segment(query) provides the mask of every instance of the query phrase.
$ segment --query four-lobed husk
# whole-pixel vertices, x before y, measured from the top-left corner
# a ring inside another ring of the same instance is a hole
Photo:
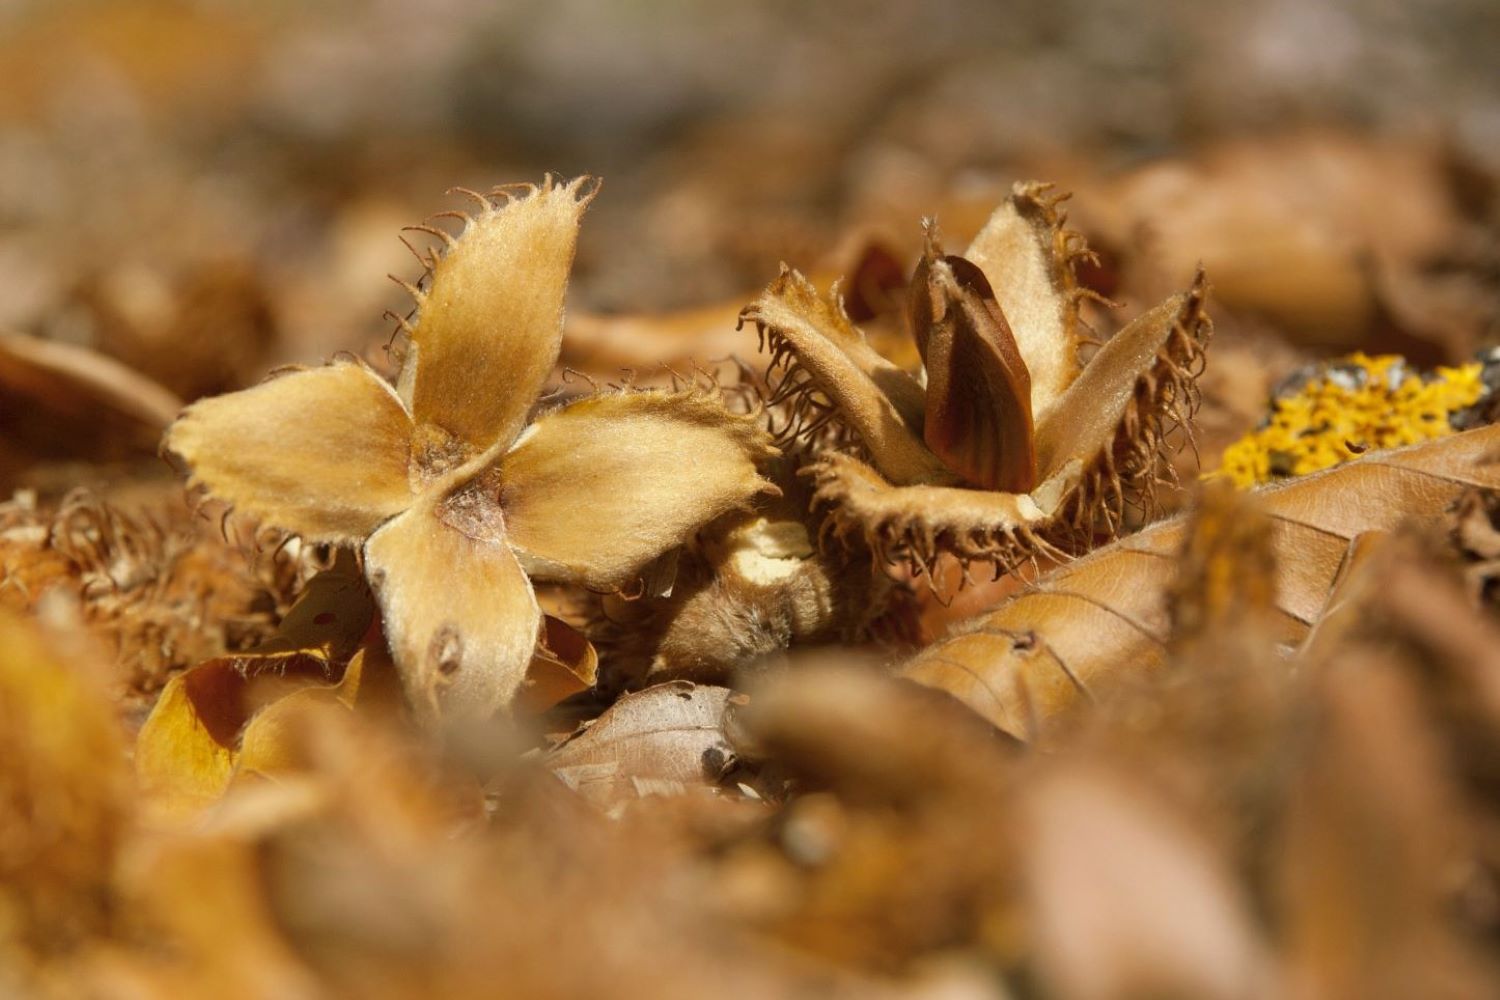
[[[561,183],[548,176],[542,184],[463,193],[477,204],[473,211],[445,213],[463,224],[456,234],[432,225],[414,227],[440,242],[421,259],[425,270],[418,283],[400,282],[416,303],[412,315],[398,320],[405,358],[394,386],[356,359],[283,374],[251,389],[195,402],[169,427],[163,447],[186,467],[190,485],[310,541],[358,548],[411,706],[426,725],[485,720],[508,708],[524,688],[544,622],[532,579],[604,589],[624,588],[704,525],[775,489],[757,470],[776,451],[753,415],[731,412],[711,387],[604,391],[536,414],[536,403],[560,353],[565,293],[581,218],[599,188],[589,177]]]
[[[1077,282],[1076,267],[1092,257],[1078,234],[1066,228],[1059,201],[1044,184],[1019,184],[962,256],[943,255],[933,226],[908,299],[908,321],[926,365],[925,382],[878,356],[845,314],[836,289],[825,298],[788,268],[740,316],[759,330],[776,380],[772,403],[785,401],[792,411],[781,436],[806,454],[818,504],[828,507],[827,530],[840,537],[856,537],[886,564],[904,563],[928,574],[939,552],[1009,570],[1040,555],[1082,551],[1122,531],[1133,508],[1151,514],[1158,482],[1167,475],[1171,433],[1187,426],[1198,400],[1195,387],[1211,330],[1204,308],[1208,282],[1201,272],[1188,290],[1136,318],[1103,344],[1085,365],[1079,347],[1088,339],[1080,308],[1092,294]]]

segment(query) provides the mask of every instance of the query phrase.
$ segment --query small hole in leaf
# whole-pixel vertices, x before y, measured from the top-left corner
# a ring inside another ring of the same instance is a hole
[[[322,612],[315,616],[313,620],[314,624],[319,625],[325,625],[335,623],[338,617],[331,612]]]

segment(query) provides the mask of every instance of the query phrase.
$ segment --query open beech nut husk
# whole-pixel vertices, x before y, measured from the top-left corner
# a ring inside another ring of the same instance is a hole
[[[1087,339],[1079,307],[1094,294],[1077,282],[1076,267],[1094,258],[1079,234],[1068,229],[1048,184],[1019,183],[962,256],[945,254],[933,222],[910,287],[906,315],[926,371],[918,377],[876,354],[844,310],[837,285],[825,298],[799,273],[788,266],[740,318],[755,323],[771,356],[772,404],[787,408],[782,444],[805,451],[817,501],[830,509],[824,530],[845,539],[856,533],[883,562],[926,571],[939,552],[950,552],[965,567],[978,560],[1005,571],[1039,555],[1079,551],[1122,530],[1127,506],[1152,511],[1156,487],[1167,474],[1167,437],[1193,415],[1211,325],[1203,309],[1208,282],[1200,271],[1191,287],[1132,320],[1082,363],[1079,348]]]

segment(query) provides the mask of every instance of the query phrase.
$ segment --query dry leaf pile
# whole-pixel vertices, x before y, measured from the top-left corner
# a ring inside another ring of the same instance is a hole
[[[1481,333],[1415,325],[1384,289],[1417,286],[1455,222],[1429,204],[1423,231],[1373,227],[1381,272],[1354,291],[1445,364],[1430,375],[1390,354],[1310,361],[1312,316],[1342,350],[1376,319],[1315,299],[1353,279],[1316,224],[1195,202],[1218,172],[1231,190],[1280,191],[1270,164],[1208,158],[1190,180],[1142,172],[1088,197],[1076,232],[1050,185],[1023,181],[952,227],[972,239],[954,255],[933,220],[909,246],[858,231],[832,268],[782,271],[762,293],[678,313],[564,313],[577,248],[587,245],[599,183],[586,178],[493,188],[410,230],[421,270],[387,347],[270,372],[297,295],[231,263],[149,280],[125,272],[82,279],[40,336],[0,336],[0,477],[16,493],[0,507],[0,993],[38,998],[515,996],[1033,998],[1487,997],[1500,988],[1500,426],[1493,424],[1493,359],[1467,360]],[[1231,237],[1256,222],[1309,285],[1258,285]],[[1216,371],[1214,269],[1183,268],[1198,234],[1223,227],[1204,257],[1227,268],[1227,368]],[[1185,204],[1156,252],[1130,216],[1166,196]],[[1335,174],[1365,176],[1348,149]],[[1192,463],[1199,414],[1211,433]]]

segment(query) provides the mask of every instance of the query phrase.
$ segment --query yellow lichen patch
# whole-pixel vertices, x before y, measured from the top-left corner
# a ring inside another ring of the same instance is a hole
[[[1357,352],[1326,367],[1324,373],[1276,400],[1267,422],[1226,449],[1220,469],[1211,475],[1226,477],[1242,489],[1339,465],[1367,451],[1400,447],[1454,433],[1452,416],[1479,401],[1484,389],[1479,362],[1453,367],[1439,367],[1427,378],[1407,367],[1403,359],[1394,355],[1369,356]]]

